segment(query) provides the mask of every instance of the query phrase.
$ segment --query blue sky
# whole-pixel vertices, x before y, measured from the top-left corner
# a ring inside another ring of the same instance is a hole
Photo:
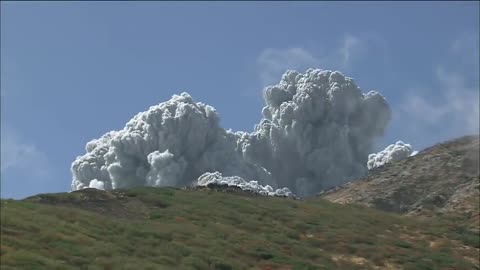
[[[251,131],[260,118],[263,105],[261,94],[264,86],[278,81],[285,69],[304,71],[309,67],[338,70],[355,80],[364,91],[377,90],[385,96],[393,111],[393,118],[384,137],[378,140],[377,150],[398,140],[410,143],[418,150],[441,141],[465,134],[478,133],[479,53],[479,2],[404,2],[392,3],[370,2],[359,3],[337,2],[30,2],[1,2],[1,197],[21,198],[38,193],[69,191],[71,182],[70,163],[78,156],[84,154],[85,143],[109,131],[120,129],[136,114],[183,91],[189,92],[195,100],[214,106],[220,114],[223,127],[238,130]]]

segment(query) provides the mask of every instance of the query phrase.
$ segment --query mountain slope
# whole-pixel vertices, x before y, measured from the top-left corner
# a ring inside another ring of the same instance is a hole
[[[323,198],[335,203],[348,204],[357,204],[391,212],[420,217],[434,217],[450,224],[459,224],[473,235],[477,235],[474,240],[477,246],[480,241],[480,176],[479,167],[480,141],[478,136],[466,136],[433,146],[422,151],[415,156],[400,161],[387,164],[370,172],[367,177],[330,190],[319,195]]]
[[[479,177],[479,151],[480,142],[478,136],[467,136],[433,146],[422,151],[415,156],[396,162],[389,163],[381,167],[371,171],[367,177],[336,188],[321,194],[323,198],[338,203],[357,203],[383,210],[414,215],[430,215],[434,213],[455,212],[461,212],[467,215],[478,215]]]
[[[21,201],[1,200],[1,255],[0,260],[2,269],[473,269],[478,268],[478,246],[476,235],[460,226],[440,220],[422,220],[415,217],[400,216],[360,206],[335,204],[319,198],[295,200],[289,198],[265,197],[235,190],[152,188],[137,188],[109,192],[87,189],[70,193],[46,194],[35,196]]]

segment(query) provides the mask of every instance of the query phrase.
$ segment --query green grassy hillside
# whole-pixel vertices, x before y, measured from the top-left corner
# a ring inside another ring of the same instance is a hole
[[[453,221],[402,216],[355,205],[341,205],[332,203],[320,198],[305,200],[296,200],[288,198],[265,197],[237,191],[224,192],[208,189],[137,188],[110,192],[87,189],[71,193],[48,194],[35,196],[22,201],[1,200],[1,269],[478,269],[479,236]]]

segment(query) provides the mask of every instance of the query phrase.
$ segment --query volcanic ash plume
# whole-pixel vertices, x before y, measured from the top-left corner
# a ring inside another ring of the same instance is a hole
[[[367,166],[369,170],[382,166],[387,163],[394,161],[398,161],[413,155],[417,154],[417,151],[413,151],[411,144],[406,144],[401,141],[399,141],[394,144],[389,145],[388,147],[381,151],[377,153],[369,154],[368,159]]]
[[[229,186],[238,187],[245,191],[249,191],[263,195],[274,196],[278,196],[289,197],[293,196],[292,192],[287,188],[278,189],[274,190],[270,185],[261,186],[257,181],[250,181],[248,182],[242,178],[237,176],[223,177],[221,173],[216,172],[214,173],[206,173],[202,175],[198,178],[198,186],[208,186],[214,184],[224,186]]]
[[[86,146],[86,154],[77,158],[72,165],[72,172],[73,176],[72,189],[77,190],[86,187],[94,187],[103,185],[104,189],[125,188],[135,186],[183,186],[192,184],[197,177],[206,172],[213,171],[220,171],[229,175],[240,175],[247,178],[268,182],[270,174],[254,164],[247,164],[235,150],[236,142],[238,136],[219,127],[219,118],[214,108],[202,103],[195,103],[186,92],[179,95],[175,95],[168,101],[152,107],[148,110],[138,114],[126,124],[123,130],[108,132],[99,139],[90,141]]]
[[[254,180],[264,188],[268,185],[274,189],[286,187],[299,196],[311,195],[323,189],[354,179],[367,173],[367,159],[376,137],[381,136],[390,118],[390,109],[383,97],[373,90],[364,95],[351,78],[346,77],[339,72],[315,69],[309,69],[304,75],[295,71],[286,71],[278,85],[267,87],[264,92],[265,106],[262,111],[263,117],[252,133],[227,131],[220,127],[218,115],[213,107],[195,101],[186,93],[174,96],[169,101],[153,106],[148,110],[138,114],[126,124],[123,130],[110,132],[86,144],[86,154],[77,158],[72,165],[72,190],[88,187],[102,187],[106,190],[140,185],[155,186],[179,186],[192,185],[205,180],[205,173],[213,173],[209,179],[226,182],[235,179],[234,183],[245,186],[245,179]]]
[[[366,173],[365,165],[375,138],[382,134],[390,118],[390,109],[383,97],[374,91],[364,94],[351,78],[346,77],[339,72],[309,69],[304,75],[290,70],[284,74],[279,84],[266,88],[264,95],[266,104],[262,112],[264,117],[253,133],[248,135],[242,142],[242,153],[245,160],[263,167],[270,171],[278,186],[286,186],[299,196],[311,195],[323,189],[352,180]]]

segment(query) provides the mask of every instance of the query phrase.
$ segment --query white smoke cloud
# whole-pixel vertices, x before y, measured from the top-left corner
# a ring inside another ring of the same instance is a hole
[[[373,90],[364,95],[353,80],[336,71],[310,69],[304,74],[294,71],[287,71],[278,84],[266,88],[264,92],[265,106],[262,111],[263,118],[252,133],[227,131],[220,127],[218,115],[213,107],[195,101],[186,93],[173,96],[170,100],[151,107],[147,111],[137,114],[121,131],[112,131],[86,144],[86,154],[77,158],[72,165],[72,190],[89,187],[93,179],[103,182],[105,190],[135,186],[183,186],[192,184],[205,173],[218,172],[222,175],[256,180],[260,185],[269,185],[273,188],[286,187],[299,196],[313,195],[320,190],[352,180],[366,173],[367,158],[376,137],[381,136],[390,118],[390,109],[383,97]]]
[[[287,188],[283,188],[274,190],[270,185],[261,186],[257,181],[250,181],[248,182],[242,178],[237,176],[223,177],[221,173],[217,172],[212,173],[208,172],[199,177],[197,183],[198,186],[208,186],[212,184],[221,185],[232,187],[237,187],[243,190],[252,192],[264,195],[273,196],[279,196],[290,197],[294,194]]]
[[[89,184],[89,188],[94,188],[98,189],[103,190],[105,189],[104,184],[102,181],[98,181],[97,179],[93,179]]]
[[[413,151],[412,146],[401,141],[398,141],[394,144],[390,145],[383,150],[377,153],[369,154],[368,159],[367,166],[369,170],[382,166],[387,163],[401,160],[410,156],[416,155],[419,151]]]
[[[235,151],[237,135],[220,128],[218,115],[213,107],[200,103],[196,103],[186,92],[179,95],[174,95],[171,100],[152,107],[145,112],[141,112],[128,122],[123,130],[109,132],[100,138],[87,143],[85,155],[77,158],[72,165],[73,180],[71,189],[76,190],[89,186],[91,180],[96,179],[104,183],[105,189],[124,188],[134,186],[179,186],[189,184],[204,172],[217,170],[232,175],[238,174],[247,177],[268,181],[269,174],[256,166],[244,163]]]

